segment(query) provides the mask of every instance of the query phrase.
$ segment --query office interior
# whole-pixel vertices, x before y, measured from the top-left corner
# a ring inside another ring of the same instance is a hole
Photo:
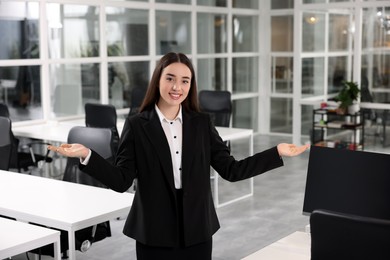
[[[170,51],[182,52],[188,55],[194,64],[199,90],[227,90],[232,93],[233,108],[230,126],[236,128],[247,128],[254,130],[254,151],[263,150],[280,142],[307,143],[311,140],[313,110],[337,96],[343,80],[353,81],[368,88],[369,98],[361,96],[361,101],[381,108],[372,110],[374,116],[367,118],[365,124],[365,150],[383,153],[390,151],[386,142],[387,105],[390,101],[390,43],[390,1],[370,0],[184,0],[78,0],[0,0],[0,101],[8,105],[13,125],[28,125],[43,121],[54,122],[83,117],[85,103],[113,104],[122,118],[126,117],[132,105],[131,96],[135,89],[146,88],[156,63],[162,55]],[[303,230],[309,219],[302,214],[302,208],[308,153],[298,158],[286,159],[286,166],[274,172],[267,173],[254,179],[254,196],[217,210],[223,228],[215,235],[213,259],[240,259],[296,230]],[[134,242],[121,235],[122,219],[112,222],[117,236],[98,242],[105,246],[94,246],[85,254],[78,252],[78,259],[135,259]],[[240,156],[246,145],[238,142],[231,148]],[[224,192],[231,192],[227,187]]]

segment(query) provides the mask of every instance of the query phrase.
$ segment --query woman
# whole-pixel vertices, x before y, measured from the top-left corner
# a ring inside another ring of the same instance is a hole
[[[182,259],[211,260],[212,250],[212,235],[220,228],[213,202],[210,181],[210,165],[223,177],[231,182],[246,179],[283,165],[282,156],[295,156],[305,151],[308,147],[282,143],[277,146],[239,161],[233,158],[207,115],[198,111],[197,88],[193,66],[187,57],[180,53],[167,53],[159,62],[154,72],[139,114],[127,119],[123,130],[115,164],[111,165],[95,152],[79,144],[63,144],[59,147],[49,146],[49,149],[66,156],[81,158],[80,168],[112,189],[119,192],[126,192],[137,177],[137,189],[131,209],[124,228],[124,234],[135,239],[137,259]]]

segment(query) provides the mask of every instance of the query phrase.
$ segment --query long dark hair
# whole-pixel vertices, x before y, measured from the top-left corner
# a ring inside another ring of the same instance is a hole
[[[194,69],[191,62],[187,56],[182,53],[178,53],[170,52],[163,56],[158,63],[154,71],[151,79],[144,99],[140,108],[140,112],[153,108],[158,101],[160,97],[159,88],[159,83],[160,79],[163,69],[173,63],[181,63],[187,66],[190,70],[192,75],[191,80],[191,84],[189,92],[187,97],[182,103],[183,108],[187,110],[195,111],[200,112],[199,107],[197,93],[197,87]]]

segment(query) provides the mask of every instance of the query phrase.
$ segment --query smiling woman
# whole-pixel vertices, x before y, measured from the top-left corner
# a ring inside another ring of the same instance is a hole
[[[97,179],[110,188],[119,192],[126,192],[137,178],[137,191],[124,230],[124,234],[136,240],[136,252],[138,260],[167,259],[212,260],[212,236],[220,227],[213,201],[210,183],[210,167],[214,168],[222,178],[232,182],[247,179],[283,165],[282,156],[297,156],[309,147],[283,143],[239,161],[235,159],[217,131],[208,114],[199,112],[196,80],[193,67],[187,56],[181,53],[168,53],[161,58],[153,74],[143,103],[138,114],[128,117],[121,135],[121,139],[114,166],[94,151],[79,144],[62,144],[57,152],[66,156],[79,157],[83,160],[80,165],[81,170]],[[48,147],[55,152],[58,147]]]

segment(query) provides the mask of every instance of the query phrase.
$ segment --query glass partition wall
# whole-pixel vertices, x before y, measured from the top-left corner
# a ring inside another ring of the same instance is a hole
[[[390,3],[386,1],[340,0],[298,0],[248,1],[226,0],[211,1],[199,0],[150,1],[146,0],[102,0],[97,2],[88,0],[73,1],[65,0],[2,0],[0,6],[0,93],[0,102],[5,102],[9,106],[13,121],[50,120],[82,115],[85,102],[111,103],[119,109],[130,108],[133,89],[147,87],[150,76],[157,60],[167,51],[178,51],[187,53],[194,63],[199,89],[228,90],[232,92],[234,109],[231,126],[251,128],[258,133],[291,135],[294,143],[303,143],[309,140],[312,109],[337,94],[344,79],[366,84],[373,102],[386,103],[390,101],[389,59]]]
[[[186,53],[192,60],[197,74],[199,89],[222,90],[231,90],[233,101],[241,108],[235,109],[231,121],[233,126],[258,129],[259,63],[259,1],[196,1],[192,0],[158,1],[147,1],[105,0],[99,1],[81,0],[76,2],[65,0],[3,0],[0,6],[0,102],[5,102],[10,108],[12,121],[40,120],[53,120],[83,115],[85,102],[96,102],[113,104],[117,109],[125,109],[131,107],[131,98],[134,88],[147,88],[151,73],[160,57],[170,51]]]

